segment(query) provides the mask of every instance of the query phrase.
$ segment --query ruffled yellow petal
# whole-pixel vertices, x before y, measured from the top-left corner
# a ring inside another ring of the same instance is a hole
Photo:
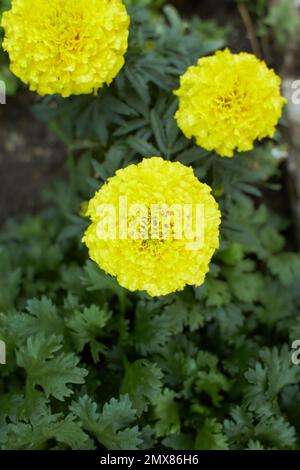
[[[109,179],[89,203],[87,214],[91,219],[91,223],[84,236],[83,240],[89,250],[90,258],[109,274],[116,277],[121,285],[131,291],[145,290],[152,296],[159,296],[182,290],[187,285],[193,285],[198,286],[203,283],[213,254],[219,243],[220,212],[218,206],[211,193],[211,188],[205,184],[201,183],[195,176],[192,169],[185,166],[178,162],[172,162],[166,161],[159,157],[144,159],[139,165],[131,165],[125,169],[118,170],[115,176]],[[121,220],[117,213],[121,197],[126,197],[128,207],[138,204],[144,204],[149,210],[154,205],[181,206],[189,204],[195,208],[197,204],[203,207],[203,237],[202,244],[191,249],[191,239],[184,236],[179,240],[171,231],[169,239],[163,239],[162,235],[157,239],[150,235],[148,239],[117,238],[104,240],[99,238],[97,230],[104,216],[100,209],[104,205],[110,205],[116,208],[118,228]]]
[[[195,137],[197,144],[208,150],[213,150],[222,156],[232,157],[236,148],[239,152],[251,150],[256,139],[260,140],[266,137],[273,137],[276,126],[282,113],[282,107],[286,100],[280,95],[280,78],[261,61],[251,54],[246,53],[232,54],[228,49],[224,51],[218,51],[212,56],[199,59],[197,66],[191,66],[181,78],[180,88],[175,93],[179,98],[179,108],[175,116],[179,127],[187,138]]]
[[[11,69],[24,83],[29,84],[31,91],[37,91],[40,95],[53,94],[59,94],[65,97],[75,94],[88,94],[96,91],[105,84],[110,84],[113,79],[119,72],[124,63],[124,55],[128,46],[129,17],[121,0],[12,0],[11,9],[3,14],[2,25],[5,31],[3,46],[10,56]]]

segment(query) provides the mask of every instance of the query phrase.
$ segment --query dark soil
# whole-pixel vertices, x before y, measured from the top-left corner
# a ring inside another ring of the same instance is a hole
[[[8,98],[7,105],[0,105],[0,225],[7,217],[37,212],[42,206],[42,193],[53,177],[61,174],[61,169],[64,158],[64,150],[53,135],[44,126],[31,115],[31,106],[35,98],[34,94],[25,91],[12,98]]]

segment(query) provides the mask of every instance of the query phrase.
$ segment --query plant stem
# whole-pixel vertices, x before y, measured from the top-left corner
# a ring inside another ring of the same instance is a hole
[[[244,2],[238,2],[237,8],[238,8],[241,17],[245,26],[251,46],[253,52],[258,58],[262,59],[262,55],[260,45],[256,35],[255,29],[250,15],[247,7]]]

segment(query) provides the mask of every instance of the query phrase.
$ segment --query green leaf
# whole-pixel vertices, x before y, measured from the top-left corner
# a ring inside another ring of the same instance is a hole
[[[27,392],[32,393],[37,385],[42,386],[47,398],[51,395],[61,401],[66,397],[70,396],[74,393],[68,384],[82,384],[87,373],[85,369],[78,367],[79,359],[72,353],[59,352],[62,348],[61,338],[54,335],[46,336],[43,332],[28,338],[26,345],[18,349],[17,354],[17,364],[26,370],[27,378]]]
[[[225,305],[229,303],[231,299],[231,294],[228,287],[227,283],[221,280],[213,279],[209,278],[205,284],[206,294],[206,305],[209,307],[219,307]]]
[[[255,264],[249,260],[245,260],[240,262],[233,268],[223,268],[223,274],[227,281],[230,289],[237,299],[241,301],[248,302],[254,302],[258,298],[263,285],[262,274],[252,271],[255,270]]]
[[[61,414],[50,415],[49,410],[47,415],[33,415],[28,422],[22,421],[10,423],[8,426],[7,440],[5,445],[5,449],[10,450],[42,450],[49,449],[50,442],[54,440],[58,443],[63,444],[65,448],[70,448],[76,450],[90,450],[94,449],[93,443],[87,434],[81,428],[80,424],[75,421],[75,416],[70,414],[63,418]]]
[[[272,274],[278,277],[281,282],[285,287],[297,280],[300,280],[300,255],[295,253],[289,252],[284,252],[272,256],[268,261],[268,266]]]
[[[270,326],[274,325],[282,319],[290,317],[292,310],[292,304],[291,291],[287,289],[279,283],[280,282],[271,278],[265,277],[264,282],[264,287],[259,294],[259,298],[261,305],[257,306],[256,313],[258,317],[262,323]]]
[[[136,136],[131,136],[127,139],[127,143],[129,147],[133,150],[139,155],[143,157],[146,157],[159,156],[160,152],[160,151],[153,146],[153,145],[142,139]]]
[[[162,385],[161,378],[162,380],[162,373],[156,364],[152,363],[145,359],[140,359],[132,363],[125,361],[125,375],[121,385],[120,393],[124,394],[128,394],[132,402],[134,407],[137,411],[138,415],[147,410],[150,404],[155,404],[160,392]]]
[[[278,412],[279,408],[278,399],[279,394],[285,386],[298,383],[300,379],[300,370],[294,366],[291,360],[291,351],[287,346],[283,346],[280,350],[275,347],[272,349],[264,348],[259,354],[261,361],[256,363],[255,366],[251,368],[244,374],[249,384],[246,388],[245,393],[245,402],[249,408],[262,416],[269,415],[273,412]]]
[[[97,339],[103,335],[103,330],[107,324],[111,317],[111,313],[94,305],[93,305],[84,309],[83,312],[75,311],[72,317],[67,320],[67,324],[71,331],[76,347],[76,352],[82,352],[86,344],[89,344],[93,359],[96,364],[99,360],[99,355],[106,353],[106,346]]]
[[[198,394],[204,392],[211,398],[213,405],[217,407],[221,405],[222,398],[221,391],[227,391],[229,387],[229,384],[227,379],[222,372],[218,369],[218,358],[215,356],[205,351],[199,351],[197,357],[197,361],[198,369],[196,373],[196,380],[195,387]]]
[[[206,419],[202,427],[197,433],[195,444],[195,450],[228,450],[228,445],[226,436],[223,434],[222,425],[215,420],[217,419]]]
[[[85,267],[84,265],[83,274],[81,277],[82,284],[90,291],[95,291],[108,290],[114,292],[118,297],[126,292],[118,283],[116,279],[106,274],[94,263],[90,261],[87,261]]]
[[[59,315],[55,306],[49,298],[44,296],[40,299],[32,299],[27,301],[26,311],[22,313],[17,312],[12,314],[7,318],[6,325],[9,330],[18,340],[19,344],[31,336],[35,335],[42,332],[49,335],[54,334],[59,335],[63,333],[64,327],[63,319]]]
[[[167,437],[163,440],[163,444],[166,448],[170,448],[176,450],[182,450],[193,449],[193,436],[190,434],[181,433],[179,434],[174,434]]]
[[[262,417],[256,425],[255,422],[254,415],[237,406],[231,413],[232,420],[225,420],[224,425],[229,442],[234,449],[243,449],[254,441],[259,443],[263,447],[270,449],[284,449],[292,447],[295,442],[295,430],[286,422],[282,416],[276,417]]]
[[[162,392],[160,396],[157,397],[155,404],[154,412],[157,419],[155,426],[156,435],[159,437],[180,432],[180,422],[179,407],[177,402],[175,401],[176,397],[176,393],[172,390],[165,388]]]
[[[162,122],[161,122],[157,113],[156,110],[152,110],[150,114],[150,120],[152,128],[155,138],[157,144],[161,155],[166,155],[167,151],[166,138],[164,131]]]
[[[20,285],[21,279],[21,268],[13,269],[10,257],[8,252],[4,247],[0,246],[0,311],[6,311],[14,306],[14,302],[19,292]]]
[[[73,413],[80,419],[83,428],[96,438],[96,440],[109,450],[137,450],[141,444],[140,434],[137,426],[130,427],[136,418],[136,413],[127,395],[121,396],[119,400],[112,398],[109,403],[105,404],[101,413],[98,412],[96,403],[91,400],[86,394],[77,401],[79,402],[73,402],[70,408]]]
[[[180,302],[174,302],[173,304],[165,306],[165,308],[160,313],[161,304],[147,303],[142,302],[138,304],[135,319],[133,335],[137,349],[144,354],[150,352],[156,352],[161,350],[169,337],[182,331],[185,322],[189,321],[187,306]]]

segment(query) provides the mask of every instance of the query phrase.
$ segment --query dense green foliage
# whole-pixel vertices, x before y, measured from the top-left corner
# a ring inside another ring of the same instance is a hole
[[[291,342],[300,337],[299,306],[300,258],[287,247],[286,234],[290,221],[271,211],[263,202],[262,191],[278,191],[282,150],[279,141],[258,146],[256,150],[227,160],[204,151],[182,136],[173,118],[178,101],[171,92],[178,86],[178,76],[199,57],[225,45],[225,31],[213,24],[196,20],[189,26],[182,22],[172,8],[165,8],[166,20],[155,17],[144,8],[133,7],[130,44],[125,67],[112,85],[97,96],[45,99],[34,110],[65,142],[68,153],[68,180],[55,183],[47,195],[48,207],[44,212],[21,222],[9,221],[0,232],[0,337],[7,345],[7,365],[0,367],[0,442],[3,449],[134,449],[157,448],[186,449],[284,449],[299,448],[300,416],[300,367],[291,362]],[[118,168],[153,154],[194,166],[197,177],[211,185],[222,210],[221,246],[213,260],[207,282],[201,287],[155,300],[142,293],[132,294],[127,292],[89,260],[81,239],[88,222],[79,215],[81,204]]]

